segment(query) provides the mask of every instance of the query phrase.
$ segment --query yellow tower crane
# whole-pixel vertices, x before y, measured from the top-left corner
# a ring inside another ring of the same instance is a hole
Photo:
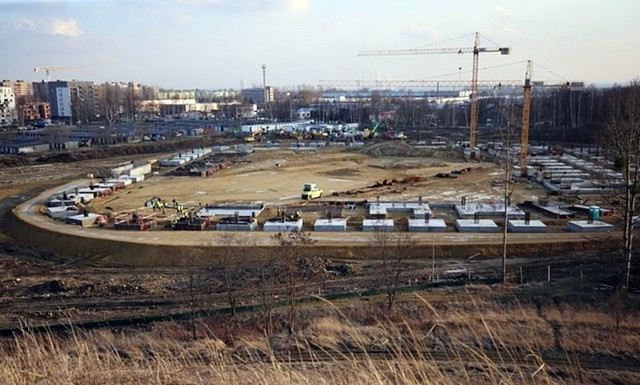
[[[519,161],[521,177],[528,177],[527,165],[529,145],[529,139],[530,117],[532,97],[532,91],[534,87],[540,89],[544,88],[551,89],[565,89],[571,91],[575,91],[579,92],[584,90],[584,82],[580,81],[568,81],[560,84],[546,85],[541,81],[532,82],[533,72],[533,62],[527,59],[527,67],[525,75],[525,80],[523,88],[522,122],[520,144],[520,148]]]
[[[507,47],[480,47],[480,33],[475,32],[474,47],[458,48],[436,48],[393,50],[363,51],[359,52],[358,56],[406,55],[439,54],[456,54],[473,53],[473,61],[471,87],[471,101],[469,142],[472,156],[474,156],[474,150],[477,143],[478,107],[478,97],[477,93],[478,87],[478,61],[480,53],[498,52],[504,55],[510,54],[511,48]]]
[[[523,90],[523,97],[522,120],[521,130],[520,151],[520,157],[519,161],[520,165],[520,173],[521,177],[526,178],[528,173],[527,170],[528,144],[531,103],[531,81],[533,73],[533,69],[531,60],[527,60],[527,69],[525,75],[525,80]]]

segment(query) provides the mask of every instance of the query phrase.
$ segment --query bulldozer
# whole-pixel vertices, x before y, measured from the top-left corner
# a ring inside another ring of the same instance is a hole
[[[309,200],[318,198],[322,198],[323,190],[318,187],[315,183],[305,183],[301,194],[301,198],[305,200]]]

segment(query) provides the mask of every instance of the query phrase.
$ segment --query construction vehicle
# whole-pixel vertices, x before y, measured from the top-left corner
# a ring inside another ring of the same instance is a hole
[[[248,136],[244,137],[245,144],[246,143],[250,143],[258,141],[258,142],[262,141],[262,130],[258,130],[258,131],[251,132]]]
[[[318,187],[315,183],[305,183],[302,191],[301,198],[305,200],[315,199],[317,198],[321,198],[323,193],[323,190]]]
[[[393,135],[393,138],[399,140],[403,140],[407,138],[406,134],[402,131],[400,131]]]

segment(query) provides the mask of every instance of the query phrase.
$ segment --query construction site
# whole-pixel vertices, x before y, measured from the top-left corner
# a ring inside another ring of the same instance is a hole
[[[237,311],[235,330],[218,333],[230,349],[257,349],[240,343],[232,348],[231,338],[252,336],[266,306],[273,307],[274,322],[285,324],[287,255],[278,240],[285,234],[303,234],[304,246],[294,246],[299,298],[309,301],[301,310],[310,314],[323,308],[314,302],[319,296],[354,309],[365,305],[372,316],[382,316],[389,275],[381,249],[387,236],[390,250],[400,250],[400,242],[408,242],[398,285],[403,294],[397,311],[410,312],[413,294],[434,296],[432,302],[442,310],[455,302],[468,306],[479,299],[504,315],[504,304],[514,293],[495,285],[500,270],[503,241],[507,242],[509,282],[517,289],[528,315],[519,322],[535,322],[538,335],[552,326],[561,333],[587,333],[588,326],[578,327],[570,321],[560,323],[544,310],[535,315],[535,307],[575,309],[577,317],[592,317],[582,305],[596,299],[606,304],[619,273],[606,267],[620,263],[618,253],[620,220],[600,186],[603,174],[613,173],[611,164],[589,149],[568,149],[562,154],[540,154],[528,157],[530,173],[525,179],[504,161],[506,153],[517,159],[518,151],[483,145],[473,160],[465,155],[467,148],[453,143],[428,143],[414,138],[344,142],[286,139],[275,133],[253,143],[227,138],[150,154],[136,154],[41,165],[23,158],[19,167],[6,167],[2,174],[5,220],[0,282],[3,292],[0,334],[15,334],[24,321],[34,330],[65,331],[70,324],[77,328],[160,332],[158,328],[173,327],[183,331],[196,318],[217,328],[227,323],[228,312]],[[559,362],[560,348],[577,352],[587,375],[601,373],[603,359],[611,365],[606,375],[636,379],[637,346],[631,342],[637,326],[626,320],[617,356],[595,346],[575,348],[565,336],[554,346],[551,335],[541,340],[546,362]],[[500,322],[501,329],[518,333],[520,323]],[[588,332],[603,340],[609,331],[608,325]],[[223,282],[233,282],[235,303],[227,304],[230,287]],[[206,326],[198,326],[197,338],[210,338]],[[288,351],[293,347],[283,340],[277,351]],[[557,299],[560,293],[568,293],[572,300]],[[505,186],[512,191],[505,206]]]
[[[630,267],[625,294],[620,289],[625,262],[621,254],[625,225],[619,196],[626,182],[616,158],[592,141],[551,143],[570,131],[557,129],[555,105],[573,106],[575,94],[584,92],[584,83],[567,81],[554,85],[534,81],[532,62],[527,60],[525,81],[483,81],[478,78],[480,54],[510,54],[510,47],[482,47],[476,33],[473,47],[359,52],[361,56],[471,53],[473,57],[471,81],[412,81],[402,82],[325,81],[323,86],[381,90],[387,87],[470,87],[458,95],[450,115],[427,107],[422,124],[401,124],[401,114],[384,110],[396,102],[415,116],[422,100],[398,103],[394,97],[371,96],[366,109],[352,101],[327,100],[328,109],[349,105],[369,120],[360,124],[335,120],[283,122],[265,119],[206,134],[202,128],[154,132],[157,143],[127,143],[84,151],[61,151],[48,156],[5,157],[0,175],[3,220],[0,226],[0,338],[23,333],[73,335],[79,330],[129,338],[143,334],[146,340],[124,347],[118,340],[106,348],[122,360],[157,359],[149,341],[169,335],[182,346],[203,341],[211,342],[195,353],[207,366],[224,358],[244,366],[278,361],[303,366],[316,361],[338,367],[349,357],[357,362],[408,353],[434,360],[448,369],[454,356],[465,369],[450,372],[469,378],[486,374],[487,363],[499,363],[497,372],[510,374],[513,367],[525,368],[527,379],[548,371],[557,383],[639,383],[638,266]],[[553,125],[542,119],[543,108],[533,102],[534,91],[544,100],[546,90],[562,90],[553,101]],[[263,114],[272,114],[271,106],[265,102]],[[198,131],[198,137],[185,139],[186,133]]]
[[[589,190],[591,170],[594,180],[607,169],[591,157],[574,155],[529,157],[533,166],[529,179],[518,176],[489,150],[483,158],[470,161],[462,156],[464,148],[433,146],[399,140],[393,140],[352,146],[305,146],[301,144],[217,146],[187,150],[165,158],[127,162],[102,169],[103,175],[95,175],[44,191],[36,198],[16,208],[15,213],[22,220],[38,228],[75,237],[158,245],[220,246],[228,231],[248,233],[241,238],[266,247],[272,242],[269,233],[287,231],[310,232],[317,243],[334,255],[350,255],[350,248],[366,248],[378,233],[410,233],[418,244],[440,243],[465,249],[474,242],[469,237],[476,237],[478,243],[502,244],[501,229],[508,228],[510,243],[534,244],[551,242],[568,245],[582,244],[590,236],[606,235],[615,229],[613,210],[603,205],[602,188]],[[511,189],[509,205],[504,204],[504,187]]]

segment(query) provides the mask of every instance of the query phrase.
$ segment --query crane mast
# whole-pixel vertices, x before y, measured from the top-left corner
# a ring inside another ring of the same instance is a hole
[[[471,106],[469,128],[470,128],[469,137],[469,146],[471,153],[471,157],[475,157],[475,150],[477,142],[478,107],[478,73],[479,51],[479,33],[476,33],[473,51],[473,65],[472,70],[471,93]]]
[[[487,48],[479,46],[480,40],[480,33],[475,32],[474,47],[456,48],[416,49],[377,51],[363,51],[359,52],[358,56],[402,55],[440,54],[453,54],[473,53],[472,81],[471,82],[471,107],[469,127],[470,127],[469,140],[472,158],[474,155],[474,150],[477,143],[478,97],[477,93],[478,89],[478,65],[480,53],[494,52],[498,52],[504,55],[510,54],[510,48],[506,47]]]
[[[521,177],[527,177],[527,170],[528,144],[530,117],[532,87],[531,82],[533,71],[532,63],[529,59],[527,62],[527,68],[525,76],[525,81],[523,89],[523,98],[521,139],[520,142],[520,160],[519,158]]]

